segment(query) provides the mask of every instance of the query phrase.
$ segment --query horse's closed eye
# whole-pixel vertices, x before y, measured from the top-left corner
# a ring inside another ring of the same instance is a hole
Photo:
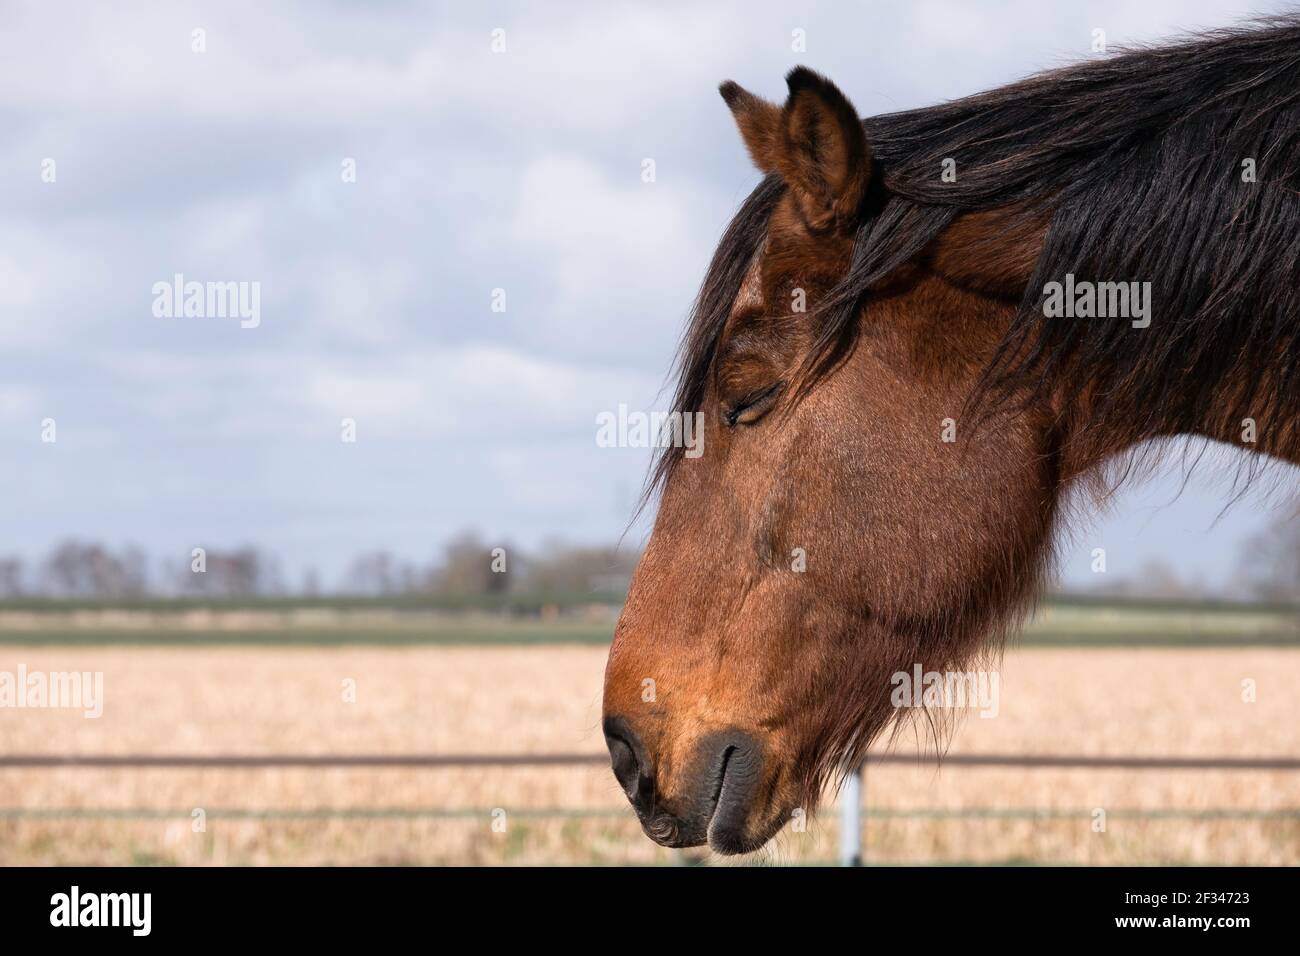
[[[752,424],[764,415],[774,404],[783,382],[778,381],[762,389],[750,393],[736,402],[723,406],[723,416],[728,427],[740,424]]]

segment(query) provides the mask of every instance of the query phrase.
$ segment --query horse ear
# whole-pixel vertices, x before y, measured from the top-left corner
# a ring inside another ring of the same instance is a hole
[[[756,166],[765,173],[779,173],[778,154],[781,142],[782,108],[751,93],[732,81],[726,81],[719,86],[719,91],[733,115],[745,144]]]
[[[749,151],[760,171],[779,174],[790,188],[809,227],[819,231],[835,227],[850,228],[866,195],[871,175],[871,156],[862,124],[850,102],[831,81],[804,67],[797,67],[786,77],[789,94],[783,109],[761,99],[728,80],[719,89],[733,114]]]
[[[786,76],[789,95],[783,111],[783,176],[795,191],[808,224],[817,230],[836,225],[848,226],[853,222],[866,195],[871,175],[871,156],[862,123],[851,103],[831,81],[805,67],[797,67]]]

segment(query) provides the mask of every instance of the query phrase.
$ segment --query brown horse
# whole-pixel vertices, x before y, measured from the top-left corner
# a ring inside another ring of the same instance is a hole
[[[726,83],[720,91],[764,180],[743,205],[715,253],[683,342],[675,411],[705,413],[704,454],[664,453],[651,480],[659,512],[616,632],[606,671],[604,725],[615,774],[651,837],[662,844],[744,853],[765,844],[797,810],[812,811],[819,795],[900,713],[891,701],[891,674],[950,669],[997,648],[1033,598],[1048,566],[1064,493],[1151,439],[1185,435],[1231,443],[1264,460],[1300,461],[1300,19],[1282,19],[1089,62],[945,105],[862,120],[835,85],[804,67],[790,73],[783,107]]]

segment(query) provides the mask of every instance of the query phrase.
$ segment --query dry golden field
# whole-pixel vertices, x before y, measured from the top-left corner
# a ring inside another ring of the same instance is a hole
[[[643,838],[606,767],[537,769],[201,770],[0,769],[0,864],[316,864],[669,863],[682,859]],[[10,646],[0,647],[0,670],[104,671],[105,705],[99,720],[68,711],[0,708],[0,753],[304,753],[603,752],[598,716],[605,649],[597,646],[209,648]],[[867,779],[867,858],[875,862],[1235,863],[1300,864],[1300,773],[974,769],[873,767]],[[1275,756],[1300,754],[1300,650],[1275,648],[1209,649],[1026,649],[1009,653],[1002,667],[1001,713],[996,719],[966,718],[950,752]],[[836,814],[830,807],[803,833],[788,832],[756,858],[763,862],[828,862],[836,851]],[[1242,701],[1244,679],[1257,682],[1256,702]],[[1105,833],[1093,830],[1094,809],[1107,811]],[[903,735],[894,749],[915,751],[917,739]],[[356,702],[343,700],[346,680],[355,681]],[[207,816],[200,833],[191,823],[196,808]]]

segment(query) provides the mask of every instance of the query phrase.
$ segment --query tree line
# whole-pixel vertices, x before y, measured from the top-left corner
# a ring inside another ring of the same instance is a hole
[[[542,594],[623,594],[640,555],[632,545],[574,545],[555,540],[530,550],[488,541],[475,531],[463,531],[452,538],[432,560],[414,561],[379,548],[356,555],[338,580],[327,582],[311,568],[292,581],[278,556],[254,544],[231,549],[200,549],[170,558],[154,559],[134,545],[116,549],[95,541],[69,540],[56,545],[46,556],[29,564],[16,556],[0,556],[0,598],[259,597],[332,594],[356,596]],[[1244,542],[1231,575],[1219,583],[1180,577],[1168,564],[1150,561],[1132,575],[1100,574],[1090,592],[1114,595],[1171,598],[1221,597],[1274,602],[1300,602],[1300,520],[1275,524]]]
[[[640,552],[630,546],[571,544],[556,540],[530,550],[489,542],[474,530],[458,533],[429,561],[414,561],[380,548],[355,555],[339,579],[326,582],[318,571],[308,568],[295,578],[288,574],[277,554],[253,544],[230,549],[200,548],[169,558],[152,558],[142,549],[131,545],[116,549],[102,543],[75,539],[61,542],[42,558],[28,562],[17,556],[0,556],[0,598],[261,597],[320,594],[374,596],[413,594],[484,595],[512,593],[581,595],[625,592]]]

